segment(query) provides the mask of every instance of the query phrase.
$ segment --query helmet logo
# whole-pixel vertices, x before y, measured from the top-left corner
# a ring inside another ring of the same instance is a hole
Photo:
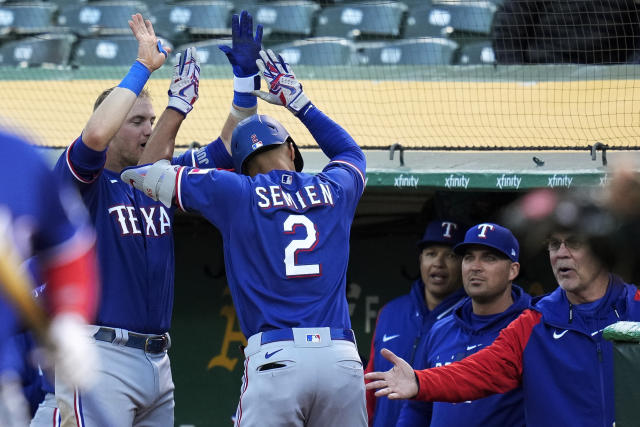
[[[263,146],[263,142],[257,138],[256,134],[252,134],[251,137],[252,144],[251,146],[254,151],[259,148]]]

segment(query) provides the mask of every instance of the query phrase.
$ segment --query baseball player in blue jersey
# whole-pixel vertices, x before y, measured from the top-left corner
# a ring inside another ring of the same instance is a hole
[[[453,246],[461,242],[464,236],[464,229],[459,223],[448,220],[436,220],[430,222],[427,226],[422,239],[418,242],[420,276],[414,283],[409,294],[403,295],[391,301],[382,308],[378,317],[374,336],[372,340],[370,356],[365,372],[382,371],[390,369],[390,362],[378,355],[381,348],[388,348],[404,357],[413,367],[415,362],[424,359],[423,342],[432,326],[438,320],[451,314],[453,310],[466,296],[461,284],[460,265],[460,257],[453,252]],[[367,405],[369,425],[382,427],[395,424],[402,406],[401,402],[389,400],[385,397],[376,398],[372,391],[367,393]]]
[[[217,140],[198,150],[190,150],[172,159],[176,134],[198,97],[199,69],[195,47],[181,53],[171,82],[168,106],[152,130],[155,117],[148,95],[143,88],[151,72],[160,67],[165,60],[150,23],[136,14],[129,23],[139,43],[139,57],[118,87],[105,91],[96,102],[96,107],[80,137],[63,153],[56,166],[56,172],[71,179],[79,188],[99,234],[98,253],[102,265],[103,295],[95,325],[90,331],[104,362],[99,374],[98,390],[109,398],[102,401],[102,410],[110,416],[114,426],[149,425],[174,425],[174,389],[167,351],[171,342],[168,334],[173,304],[174,261],[172,228],[174,209],[145,197],[143,193],[120,181],[119,176],[123,168],[161,159],[180,165],[229,168],[233,166],[229,150],[232,126],[244,115],[251,114],[252,108],[232,107],[229,122]],[[95,425],[95,411],[82,406],[81,392],[59,386],[56,376],[56,394],[62,418],[62,425]],[[256,55],[260,48],[261,29],[255,38],[245,36],[252,31],[252,22],[246,14],[236,18],[233,34],[234,43],[245,44],[246,48],[257,45]],[[231,49],[228,55],[231,63],[238,62],[237,49]]]
[[[201,214],[219,228],[223,237],[227,278],[243,333],[248,337],[244,374],[235,422],[237,426],[336,426],[365,426],[367,422],[362,367],[351,328],[346,295],[346,271],[349,253],[349,232],[356,207],[365,185],[365,156],[347,132],[310,103],[287,63],[270,52],[261,51],[258,65],[271,93],[259,97],[287,106],[309,130],[331,162],[316,176],[302,173],[303,160],[292,138],[279,122],[269,116],[255,115],[240,122],[233,132],[231,146],[236,172],[173,166],[161,163],[125,170],[122,179],[138,188],[150,189],[147,194],[155,200],[175,201],[182,209]]]
[[[509,230],[497,224],[483,223],[471,227],[466,233],[464,241],[453,249],[462,257],[462,277],[464,288],[469,296],[455,309],[452,315],[435,323],[426,338],[424,359],[417,369],[448,365],[478,351],[491,344],[501,331],[524,310],[530,307],[531,297],[512,282],[519,273],[519,243]],[[425,425],[436,427],[457,425],[472,426],[524,426],[523,389],[519,387],[507,393],[495,395],[484,399],[456,404],[441,402],[432,403],[412,401],[404,404],[396,425],[406,427]]]
[[[60,185],[38,153],[16,136],[0,131],[0,178],[12,184],[0,186],[0,256],[7,267],[14,261],[16,270],[24,271],[16,261],[35,255],[39,256],[38,275],[49,283],[49,290],[45,299],[45,305],[51,319],[43,345],[54,350],[46,351],[51,363],[55,363],[67,383],[73,386],[89,386],[95,378],[94,371],[98,356],[85,337],[86,322],[94,317],[98,288],[95,253],[95,238],[79,198],[71,189]],[[6,344],[18,325],[17,312],[11,308],[13,293],[7,292],[11,286],[9,281],[0,279],[0,354],[4,353]],[[14,410],[23,406],[11,404],[21,395],[19,388],[14,392],[11,385],[0,380],[0,424],[10,426],[27,424],[26,414]],[[8,393],[10,401],[3,399]],[[28,293],[32,290],[20,289]],[[3,266],[3,279],[6,274]]]

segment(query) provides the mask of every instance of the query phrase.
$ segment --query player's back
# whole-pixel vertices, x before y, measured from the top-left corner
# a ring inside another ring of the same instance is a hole
[[[225,257],[229,275],[229,281],[235,304],[239,306],[243,331],[249,336],[259,331],[279,328],[325,326],[340,328],[351,328],[346,297],[346,270],[348,261],[350,228],[357,200],[349,200],[341,186],[327,174],[312,175],[286,171],[274,171],[252,178],[241,176],[243,190],[240,194],[234,220],[225,239]]]

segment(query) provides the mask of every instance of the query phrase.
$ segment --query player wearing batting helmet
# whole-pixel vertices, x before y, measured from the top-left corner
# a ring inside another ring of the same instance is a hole
[[[118,87],[104,92],[81,135],[61,156],[55,170],[75,183],[80,190],[97,229],[104,291],[96,322],[91,333],[104,362],[96,389],[104,397],[99,403],[92,399],[81,399],[86,393],[58,386],[56,375],[56,393],[62,417],[62,425],[101,425],[97,419],[102,412],[113,426],[152,425],[174,425],[174,387],[167,351],[172,343],[168,333],[171,323],[174,290],[173,207],[164,198],[153,200],[144,196],[153,190],[143,186],[140,192],[119,179],[125,168],[162,159],[163,164],[187,165],[193,167],[233,167],[230,151],[231,132],[239,120],[256,112],[254,95],[254,106],[247,105],[241,93],[235,97],[231,113],[219,138],[201,149],[189,150],[180,156],[172,158],[176,133],[198,98],[200,69],[195,48],[189,48],[180,53],[170,84],[168,105],[151,132],[155,117],[149,97],[143,89],[151,73],[165,62],[166,53],[157,40],[151,23],[134,14],[130,26],[139,43],[139,57]],[[232,30],[234,43],[240,41],[257,53],[261,45],[261,29],[253,39],[251,17],[244,13],[241,28],[237,20]],[[236,73],[237,61],[234,52],[230,52],[229,59]],[[254,60],[251,66],[258,70]]]
[[[382,371],[389,369],[391,365],[387,360],[379,355],[380,348],[388,348],[400,355],[416,368],[425,367],[414,364],[425,359],[424,341],[433,324],[438,320],[451,314],[455,306],[461,302],[466,296],[461,284],[460,267],[460,257],[453,252],[453,247],[464,238],[464,229],[458,222],[447,220],[435,220],[428,223],[422,238],[418,243],[420,276],[414,283],[409,294],[403,295],[391,301],[382,308],[377,320],[374,336],[372,340],[370,356],[365,372]],[[403,402],[390,400],[385,397],[376,398],[373,391],[368,391],[367,396],[367,408],[370,425],[378,427],[393,425],[397,421]]]
[[[305,95],[300,84],[282,58],[270,52],[261,51],[258,65],[271,93],[253,92],[263,99],[286,106],[309,130],[330,161],[319,175],[311,175],[301,172],[302,160],[296,147],[283,127],[272,118],[256,115],[241,121],[233,132],[231,146],[237,172],[166,167],[161,164],[126,171],[121,178],[137,186],[157,189],[149,196],[169,198],[184,210],[201,214],[220,229],[223,239],[227,277],[242,331],[248,339],[242,388],[235,421],[237,426],[270,425],[367,426],[362,365],[351,328],[346,292],[346,271],[349,252],[349,232],[356,207],[365,185],[365,156],[347,132],[315,107]],[[175,183],[168,191],[163,182]]]
[[[382,389],[375,393],[393,398],[412,398],[425,401],[461,402],[483,398],[495,393],[506,393],[522,385],[524,395],[525,421],[527,426],[571,425],[608,427],[614,424],[613,346],[611,342],[602,338],[602,331],[605,327],[621,320],[640,321],[640,291],[611,273],[597,257],[584,239],[574,232],[556,231],[551,234],[547,244],[552,268],[559,287],[525,311],[502,331],[493,344],[461,361],[445,366],[415,371],[405,362],[390,352],[383,350],[383,355],[393,363],[395,371],[377,372],[367,375],[369,389]]]

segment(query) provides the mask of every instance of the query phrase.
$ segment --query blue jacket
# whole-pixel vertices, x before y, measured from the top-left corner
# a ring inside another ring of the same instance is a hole
[[[446,365],[466,357],[493,343],[499,332],[520,315],[522,311],[530,307],[531,297],[516,285],[512,285],[513,304],[502,313],[489,316],[475,316],[472,311],[472,298],[467,298],[464,303],[457,307],[452,315],[436,322],[427,336],[426,341],[427,355],[423,364],[427,368]],[[498,394],[478,400],[455,404],[442,402],[405,401],[399,417],[396,427],[431,426],[524,426],[523,390],[519,387],[504,394]]]
[[[424,285],[420,277],[413,284],[410,292],[395,299],[386,304],[380,311],[371,347],[370,359],[364,372],[385,371],[391,368],[392,364],[380,355],[381,348],[387,348],[413,365],[413,361],[417,346],[426,335],[436,321],[452,313],[454,307],[467,296],[462,288],[450,295],[431,311],[427,307],[424,295]],[[367,408],[369,416],[369,426],[386,427],[395,423],[402,406],[402,400],[390,400],[385,397],[376,398],[373,391],[367,393]]]
[[[595,302],[575,306],[568,302],[565,291],[560,288],[543,298],[530,310],[526,310],[504,330],[491,346],[459,362],[445,367],[416,372],[420,385],[417,400],[459,402],[508,391],[522,385],[524,396],[526,425],[530,427],[565,426],[598,427],[611,427],[614,420],[613,345],[601,337],[603,328],[620,320],[640,321],[640,291],[633,285],[627,284],[612,274],[605,295]]]

